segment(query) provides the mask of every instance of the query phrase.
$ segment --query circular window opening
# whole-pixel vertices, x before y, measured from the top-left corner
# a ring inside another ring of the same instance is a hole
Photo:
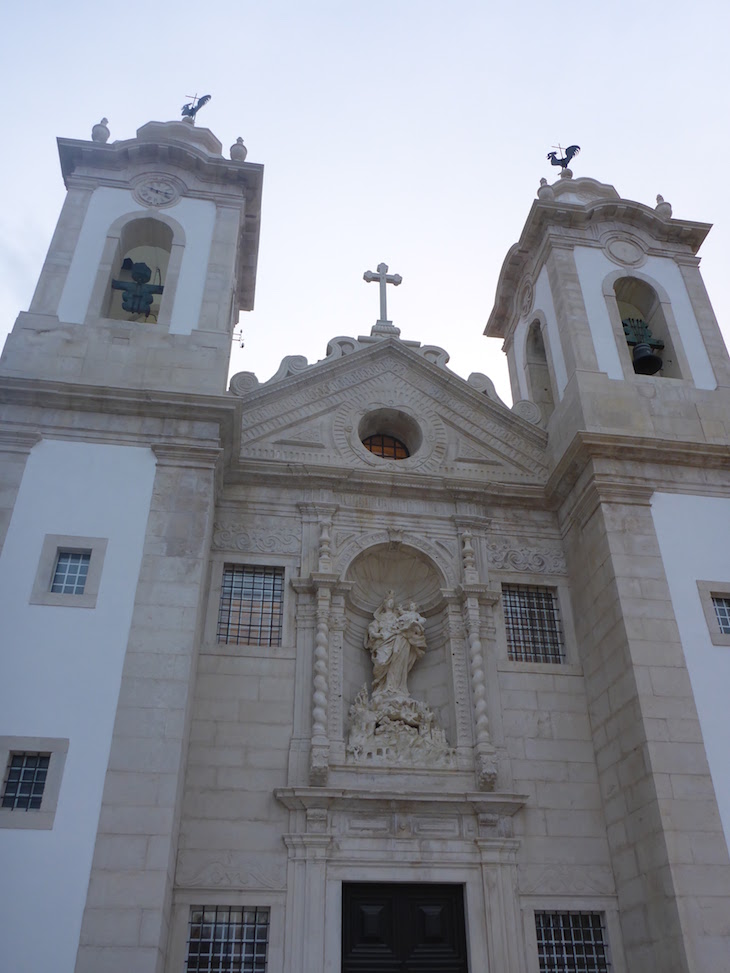
[[[402,459],[407,458],[410,454],[405,444],[393,436],[378,434],[363,439],[363,445],[371,452],[383,458],[390,459]]]
[[[358,431],[360,440],[365,448],[374,454],[388,460],[401,460],[413,455],[422,444],[422,434],[419,426],[410,416],[396,410],[382,409],[367,413],[360,422]]]

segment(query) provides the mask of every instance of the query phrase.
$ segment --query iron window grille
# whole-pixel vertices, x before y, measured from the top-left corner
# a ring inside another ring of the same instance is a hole
[[[54,593],[67,594],[84,594],[91,556],[91,551],[80,552],[59,551],[56,562],[50,590]]]
[[[509,660],[538,663],[562,663],[565,659],[563,634],[557,598],[553,589],[535,586],[505,584],[501,587]]]
[[[13,810],[40,810],[48,772],[50,753],[25,752],[21,753],[10,753],[3,788],[1,807]]]
[[[721,634],[730,634],[730,597],[718,596],[712,596],[712,601],[718,623]]]
[[[611,968],[603,914],[596,912],[536,912],[535,917],[540,973],[610,973]]]
[[[269,909],[256,907],[192,906],[190,914],[187,947],[186,973],[265,973],[267,965],[267,953],[269,937]]]
[[[366,449],[378,456],[387,459],[401,459],[408,458],[410,454],[407,447],[403,442],[392,436],[383,434],[375,434],[365,438],[362,442]]]
[[[217,638],[219,643],[227,643],[272,646],[281,646],[282,629],[284,569],[277,567],[238,565],[229,565],[224,568],[223,581],[218,617]]]

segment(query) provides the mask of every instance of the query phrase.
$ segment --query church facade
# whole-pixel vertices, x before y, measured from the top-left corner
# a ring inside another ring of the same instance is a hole
[[[247,371],[227,379],[231,335],[240,311],[253,308],[263,171],[235,144],[228,160],[213,133],[186,121],[143,125],[134,139],[109,143],[105,125],[95,126],[92,141],[58,140],[67,197],[29,310],[20,314],[0,360],[0,590],[4,633],[0,687],[0,846],[4,966],[16,973],[500,973],[730,973],[730,779],[726,751],[730,717],[730,361],[700,275],[696,254],[710,226],[673,218],[668,202],[650,206],[621,198],[613,187],[565,172],[539,189],[520,238],[505,259],[486,333],[504,338],[515,405],[501,403],[486,375],[451,373],[446,350],[402,338],[385,313],[386,266],[369,276],[381,287],[381,316],[369,336],[335,336],[316,364],[290,355],[266,383]]]

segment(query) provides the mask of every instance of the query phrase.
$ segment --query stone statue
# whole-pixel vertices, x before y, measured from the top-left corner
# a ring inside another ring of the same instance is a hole
[[[376,611],[365,635],[364,646],[370,653],[373,665],[372,696],[364,686],[350,708],[350,729],[347,748],[348,757],[352,762],[373,765],[450,768],[455,767],[455,752],[448,745],[444,731],[427,703],[412,698],[407,687],[407,675],[426,651],[425,620],[412,600],[407,607],[396,604],[394,592],[390,590]]]
[[[411,602],[406,610],[401,606],[396,607],[394,594],[391,590],[374,614],[374,620],[369,624],[365,640],[365,647],[369,649],[373,663],[373,697],[384,693],[408,699],[407,677],[414,664],[425,652],[425,619],[418,611],[415,602]]]

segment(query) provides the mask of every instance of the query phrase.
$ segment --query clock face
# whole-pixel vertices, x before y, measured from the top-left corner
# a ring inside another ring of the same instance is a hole
[[[178,197],[178,191],[171,183],[161,179],[152,179],[144,182],[136,188],[136,194],[139,199],[149,205],[160,206],[168,204],[175,201]]]

